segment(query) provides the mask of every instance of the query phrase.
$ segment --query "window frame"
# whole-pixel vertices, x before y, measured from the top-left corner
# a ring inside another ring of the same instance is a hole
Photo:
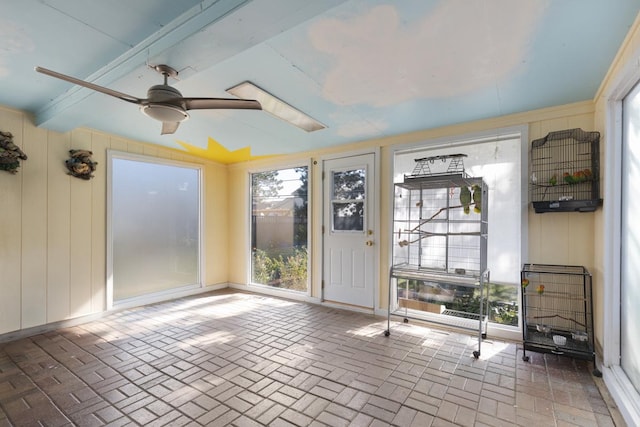
[[[132,307],[173,298],[179,296],[186,295],[204,287],[205,268],[204,239],[206,235],[204,224],[204,207],[205,203],[204,196],[205,192],[204,185],[204,165],[180,161],[109,149],[107,155],[106,230],[106,289],[105,296],[107,309]],[[171,166],[197,170],[198,179],[198,263],[196,283],[115,301],[113,289],[113,216],[113,163],[115,159],[141,162],[167,166]]]
[[[422,140],[410,143],[391,145],[388,166],[390,172],[388,196],[390,200],[394,200],[395,159],[397,154],[426,149],[442,149],[454,146],[461,146],[476,143],[490,142],[499,139],[506,139],[514,137],[519,137],[521,142],[520,151],[520,184],[521,192],[527,196],[521,199],[520,214],[520,257],[521,261],[528,259],[528,153],[528,125],[523,125],[509,127]],[[518,317],[518,327],[489,322],[487,333],[495,337],[514,340],[522,340],[521,288],[516,282],[513,286],[517,288],[517,294],[519,310]],[[389,219],[388,224],[391,235],[393,235],[393,203],[389,203],[386,214]],[[393,266],[393,242],[390,241],[388,247],[388,267]],[[389,291],[392,305],[394,297],[392,288]],[[502,285],[512,285],[508,283],[496,283]],[[491,231],[489,227],[489,239],[491,239]]]
[[[246,253],[247,257],[246,272],[246,281],[247,287],[258,292],[269,294],[286,296],[299,296],[310,297],[312,293],[312,225],[313,199],[312,195],[313,189],[313,171],[311,159],[304,159],[299,161],[292,161],[281,163],[275,163],[247,170],[246,175],[247,179],[246,183],[247,195],[247,211],[246,216],[247,220]],[[306,289],[305,291],[284,288],[280,288],[255,282],[252,279],[253,262],[252,243],[253,225],[252,221],[253,205],[253,182],[252,178],[253,174],[299,168],[300,167],[307,167],[307,266]]]
[[[640,424],[640,394],[634,387],[621,365],[621,258],[622,176],[623,136],[622,103],[625,98],[640,81],[640,70],[634,61],[629,61],[612,80],[606,91],[600,96],[605,100],[604,107],[603,158],[603,169],[604,192],[601,230],[606,230],[602,236],[603,247],[602,258],[602,274],[603,284],[599,287],[603,292],[602,344],[596,341],[596,356],[601,365],[604,382],[628,424]],[[640,56],[640,49],[635,49],[630,58]],[[599,313],[596,306],[595,314]]]

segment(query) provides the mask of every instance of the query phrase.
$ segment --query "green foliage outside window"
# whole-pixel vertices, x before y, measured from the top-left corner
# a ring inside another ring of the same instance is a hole
[[[308,167],[295,167],[295,168],[275,170],[255,173],[251,174],[252,192],[252,224],[251,245],[252,249],[251,282],[274,287],[299,291],[307,291],[307,278],[308,254],[307,250],[308,230]]]
[[[253,280],[254,282],[280,288],[302,291],[306,291],[307,287],[307,275],[308,255],[306,249],[300,248],[294,248],[292,254],[288,255],[269,255],[266,251],[258,249],[254,252],[253,267]]]

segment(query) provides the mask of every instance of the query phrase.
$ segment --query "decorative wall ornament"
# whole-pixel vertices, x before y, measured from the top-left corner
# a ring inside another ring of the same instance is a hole
[[[0,170],[4,170],[13,174],[17,173],[18,169],[20,165],[19,160],[27,160],[27,156],[18,146],[13,143],[13,135],[9,132],[0,131]]]
[[[75,177],[87,180],[93,177],[93,173],[96,169],[97,162],[94,162],[91,158],[93,151],[77,149],[71,149],[69,152],[71,157],[64,162],[68,170],[68,174]]]

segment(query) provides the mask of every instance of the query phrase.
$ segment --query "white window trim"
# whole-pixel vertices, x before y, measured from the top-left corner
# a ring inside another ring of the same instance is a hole
[[[620,267],[621,253],[620,248],[621,242],[622,162],[622,100],[640,80],[640,64],[636,61],[629,61],[618,74],[616,78],[610,86],[610,90],[604,95],[606,100],[604,143],[604,174],[605,188],[603,204],[603,238],[604,248],[603,271],[604,304],[602,366],[603,379],[625,420],[630,425],[640,425],[640,394],[635,389],[620,364],[620,336],[621,326],[620,322],[621,284]],[[640,53],[639,49],[628,58],[637,58]]]
[[[388,160],[388,169],[391,173],[391,179],[393,179],[395,155],[399,152],[405,152],[413,149],[442,148],[452,145],[461,145],[468,143],[480,142],[507,138],[511,136],[518,136],[521,140],[521,184],[522,194],[528,194],[528,166],[529,138],[527,125],[515,126],[436,138],[416,142],[408,144],[397,144],[390,147],[391,153]],[[501,325],[489,322],[487,334],[495,337],[518,341],[522,339],[522,317],[519,313],[519,327]],[[523,197],[521,203],[521,228],[520,232],[521,250],[521,258],[522,262],[528,259],[528,197]],[[389,200],[394,200],[394,187],[392,182],[389,188]],[[393,207],[391,203],[387,208],[388,218],[393,218]],[[392,251],[389,247],[388,256],[388,265],[392,266]],[[518,288],[519,308],[520,304],[520,288]]]
[[[258,168],[247,170],[246,194],[248,194],[247,213],[246,213],[248,233],[246,237],[245,252],[247,254],[246,273],[246,286],[253,291],[264,294],[287,298],[296,299],[312,302],[317,302],[311,298],[312,292],[312,254],[313,250],[312,243],[313,239],[312,232],[312,213],[313,209],[312,196],[313,171],[311,158],[306,160],[294,161],[280,163],[276,163]],[[253,197],[251,185],[252,181],[251,176],[255,173],[267,172],[277,170],[297,168],[305,165],[308,169],[307,181],[307,201],[308,205],[307,210],[307,249],[308,253],[307,266],[307,289],[305,292],[296,290],[277,288],[267,285],[252,282],[251,240],[252,228],[251,218],[252,212],[252,197]]]

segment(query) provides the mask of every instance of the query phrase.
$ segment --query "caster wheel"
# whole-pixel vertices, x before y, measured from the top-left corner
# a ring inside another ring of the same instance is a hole
[[[403,322],[406,323],[410,322],[409,321],[408,317],[407,319],[406,317]]]
[[[390,331],[388,330],[387,329],[384,333],[384,334],[387,338],[390,334]]]
[[[529,356],[523,356],[522,359],[524,362],[528,362],[529,360]]]
[[[600,378],[602,377],[602,373],[599,369],[595,368],[592,372],[593,376]]]
[[[480,354],[480,352],[478,351],[474,351],[473,354],[474,358],[477,359],[479,358]]]
[[[486,339],[487,335],[488,334],[485,333],[481,334],[482,339]]]

